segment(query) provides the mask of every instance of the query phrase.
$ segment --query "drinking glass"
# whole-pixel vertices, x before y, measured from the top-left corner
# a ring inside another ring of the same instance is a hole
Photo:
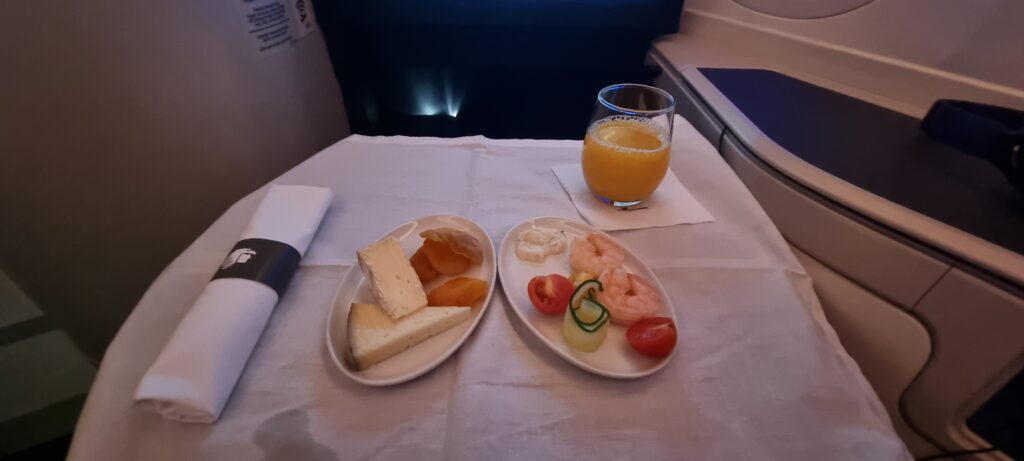
[[[672,118],[675,110],[674,99],[669,93],[654,87],[638,84],[618,84],[603,88],[597,95],[597,100],[584,141],[581,163],[584,177],[591,192],[601,201],[620,207],[629,207],[638,205],[656,190],[668,170],[672,129]]]

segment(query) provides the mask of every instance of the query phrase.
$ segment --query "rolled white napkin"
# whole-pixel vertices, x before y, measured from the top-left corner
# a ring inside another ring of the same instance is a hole
[[[143,377],[135,395],[137,401],[152,402],[156,410],[166,418],[178,421],[212,423],[218,419],[279,298],[278,292],[290,276],[291,270],[307,249],[329,205],[333,195],[330,189],[306,186],[280,186],[272,185],[257,209],[235,248],[231,251],[215,277],[203,290],[151,367]],[[266,283],[235,277],[248,276],[253,268],[263,268],[254,278],[262,278]],[[278,264],[267,265],[267,254],[276,254]]]

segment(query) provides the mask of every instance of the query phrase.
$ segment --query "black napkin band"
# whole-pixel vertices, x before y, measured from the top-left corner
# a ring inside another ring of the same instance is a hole
[[[922,129],[935,141],[949,145],[971,155],[988,160],[1000,169],[1015,187],[1024,193],[1024,112],[996,106],[957,100],[939,100],[931,108],[922,122]]]
[[[278,241],[256,238],[242,240],[236,243],[212,279],[237,278],[251,280],[264,284],[276,291],[279,297],[282,295],[301,259],[301,254],[291,245]]]

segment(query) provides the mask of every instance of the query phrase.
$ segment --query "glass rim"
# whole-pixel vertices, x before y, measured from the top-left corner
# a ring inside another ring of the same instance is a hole
[[[609,109],[621,112],[630,115],[659,115],[673,112],[675,105],[674,97],[666,91],[659,88],[647,85],[634,83],[620,83],[607,86],[601,89],[598,93],[598,102]],[[652,110],[635,109],[623,107],[615,104],[604,98],[607,91],[630,87],[639,88],[656,93],[666,98],[669,102],[668,106],[662,109]]]

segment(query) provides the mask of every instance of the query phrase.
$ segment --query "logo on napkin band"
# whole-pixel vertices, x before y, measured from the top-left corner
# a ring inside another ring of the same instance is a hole
[[[255,251],[249,248],[240,248],[230,253],[221,266],[220,269],[226,269],[236,264],[243,264],[249,261],[256,253]]]
[[[281,295],[286,287],[301,258],[301,254],[291,245],[281,242],[267,239],[251,238],[237,242],[213,277],[213,280],[229,278],[246,279],[261,283],[268,286]]]

